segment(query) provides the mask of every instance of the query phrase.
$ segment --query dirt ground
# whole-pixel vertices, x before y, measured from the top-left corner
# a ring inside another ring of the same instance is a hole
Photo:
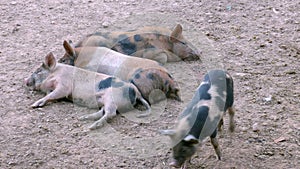
[[[163,1],[106,0],[102,1],[88,0],[80,1],[76,0],[70,1],[57,0],[49,1],[20,0],[10,1],[0,0],[0,7],[0,84],[1,95],[0,100],[0,168],[93,168],[108,169],[121,168],[160,169],[167,168],[171,158],[169,139],[159,134],[157,130],[172,128],[177,116],[189,101],[205,73],[211,68],[224,68],[233,76],[235,84],[236,131],[232,135],[228,131],[228,116],[225,116],[225,130],[218,135],[222,153],[222,160],[218,161],[211,144],[207,140],[192,160],[191,168],[299,168],[300,164],[300,57],[300,0],[235,1],[223,0],[214,2],[208,1],[177,0]],[[79,121],[78,117],[84,114],[95,112],[96,110],[84,108],[65,101],[49,104],[43,108],[31,109],[30,105],[44,95],[40,93],[31,91],[24,86],[23,82],[40,64],[47,53],[52,51],[58,59],[64,54],[62,43],[64,39],[78,42],[84,35],[98,31],[127,30],[148,25],[164,26],[172,28],[178,23],[182,23],[184,30],[184,34],[202,53],[202,61],[181,62],[168,64],[166,66],[179,83],[184,102],[180,103],[172,100],[168,100],[153,106],[153,115],[145,121],[133,119],[131,113],[119,115],[101,129],[91,131],[87,129],[92,121]]]

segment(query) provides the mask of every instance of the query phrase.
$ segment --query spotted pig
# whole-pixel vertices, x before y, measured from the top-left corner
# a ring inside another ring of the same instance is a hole
[[[133,84],[138,88],[144,98],[150,103],[150,98],[151,99],[153,103],[160,101],[160,98],[151,98],[150,97],[151,93],[157,90],[159,90],[163,92],[167,98],[172,98],[177,100],[181,100],[179,93],[179,89],[177,85],[172,77],[165,68],[155,61],[147,59],[132,57],[114,51],[108,48],[104,47],[92,47],[72,48],[68,42],[64,41],[64,47],[66,52],[64,56],[59,60],[59,62],[77,66],[78,67],[93,71],[110,75],[115,76],[125,81],[131,82]]]
[[[221,153],[217,138],[217,130],[219,122],[223,119],[223,114],[228,110],[230,117],[230,131],[234,131],[234,112],[232,107],[234,98],[233,93],[233,81],[229,74],[221,70],[211,70],[206,74],[202,83],[201,83],[191,101],[179,116],[176,129],[172,130],[164,130],[160,132],[163,134],[169,135],[171,138],[173,149],[173,160],[169,165],[176,168],[180,167],[185,168],[187,163],[196,152],[197,144],[202,142],[205,138],[209,136],[212,144],[219,160],[221,159]]]
[[[26,85],[36,90],[40,90],[48,94],[46,96],[32,104],[33,108],[44,106],[47,102],[63,98],[67,98],[80,105],[95,108],[101,107],[100,111],[93,114],[81,117],[81,119],[91,119],[98,120],[90,126],[90,129],[94,129],[103,125],[105,121],[114,117],[117,111],[121,113],[134,109],[132,108],[139,100],[149,111],[150,107],[146,100],[141,95],[137,88],[133,84],[125,82],[115,77],[107,75],[89,71],[72,66],[59,63],[57,63],[55,58],[52,53],[51,53],[46,56],[45,61],[26,81]]]
[[[124,32],[114,32],[104,33],[98,32],[89,35],[75,45],[76,49],[78,47],[91,46],[106,47],[118,52],[128,55],[133,56],[145,58],[157,61],[163,64],[167,62],[174,62],[182,60],[198,60],[200,57],[199,53],[194,46],[183,37],[182,32],[182,27],[179,23],[173,30],[161,27],[145,27],[138,29],[130,31]]]

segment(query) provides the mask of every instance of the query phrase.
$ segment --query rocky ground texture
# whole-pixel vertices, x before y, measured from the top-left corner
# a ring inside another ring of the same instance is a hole
[[[205,142],[193,159],[189,168],[299,168],[300,164],[300,59],[300,4],[299,0],[233,1],[226,0],[216,1],[175,0],[163,1],[103,0],[65,1],[61,0],[45,1],[22,0],[8,1],[1,0],[0,5],[0,65],[1,69],[0,74],[0,168],[96,168],[107,169],[122,168],[161,169],[168,168],[171,156],[168,139],[158,133],[160,129],[172,128],[177,116],[191,98],[205,73],[212,68],[224,68],[233,76],[235,87],[236,131],[232,135],[228,131],[228,116],[225,116],[225,130],[219,135],[222,154],[222,161],[217,160],[213,149],[209,142]],[[86,129],[93,122],[77,120],[79,116],[95,111],[65,101],[49,104],[43,108],[31,109],[30,105],[44,94],[28,90],[23,82],[41,63],[48,52],[53,52],[58,59],[64,53],[62,45],[63,40],[71,40],[76,43],[87,34],[97,31],[128,30],[143,26],[157,25],[172,28],[179,22],[184,26],[184,35],[202,51],[201,61],[181,62],[165,65],[175,77],[181,87],[184,103],[168,100],[153,107],[154,117],[146,122],[136,121],[130,118],[130,114],[118,116],[101,129],[92,131]]]

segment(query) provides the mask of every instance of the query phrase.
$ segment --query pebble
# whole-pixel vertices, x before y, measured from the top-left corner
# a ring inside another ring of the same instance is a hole
[[[105,20],[102,24],[103,27],[105,28],[109,27],[109,23],[106,21]]]
[[[252,130],[253,132],[257,132],[260,131],[260,128],[258,123],[254,123],[252,126]]]
[[[264,101],[267,102],[271,102],[272,100],[272,95],[267,96],[269,97],[264,98]]]
[[[241,127],[240,130],[244,132],[246,132],[248,129],[248,127]]]

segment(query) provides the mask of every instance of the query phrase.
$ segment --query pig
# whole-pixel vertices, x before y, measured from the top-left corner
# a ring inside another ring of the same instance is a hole
[[[65,64],[57,63],[55,58],[51,52],[45,58],[44,62],[29,78],[25,80],[27,86],[40,91],[47,93],[46,96],[32,104],[31,107],[35,108],[44,106],[47,102],[63,98],[67,98],[77,104],[91,108],[101,108],[98,112],[81,117],[80,119],[85,120],[89,119],[96,120],[89,128],[91,129],[95,129],[102,126],[106,121],[116,116],[117,111],[122,113],[133,109],[133,106],[139,102],[145,106],[149,114],[150,106],[147,102],[141,95],[137,88],[133,84],[125,82],[115,77],[99,73],[89,71]]]
[[[182,26],[178,23],[173,30],[161,27],[144,27],[134,30],[122,32],[117,31],[113,32],[108,32],[104,33],[98,32],[88,35],[75,45],[76,49],[78,47],[91,46],[106,47],[118,52],[128,55],[132,56],[145,58],[157,61],[163,64],[167,62],[175,62],[183,60],[188,61],[196,60],[200,59],[200,53],[191,43],[186,40],[182,34]]]
[[[223,114],[228,110],[230,117],[229,128],[232,133],[234,130],[234,115],[233,104],[234,100],[233,89],[233,80],[229,74],[222,70],[211,70],[206,74],[202,83],[201,83],[192,99],[187,106],[179,116],[177,122],[176,129],[166,130],[159,131],[163,134],[170,136],[173,148],[172,149],[173,159],[169,166],[177,168],[186,168],[187,164],[190,160],[192,156],[196,153],[197,145],[202,142],[205,138],[209,136],[212,144],[219,160],[221,160],[221,153],[217,138],[217,128],[220,127],[219,123],[223,118]]]
[[[164,95],[168,98],[172,98],[176,100],[181,101],[179,90],[179,88],[177,84],[172,77],[165,68],[155,61],[147,59],[141,58],[133,57],[117,52],[105,47],[84,47],[74,48],[65,40],[63,44],[66,52],[63,57],[59,59],[59,62],[71,65],[85,69],[118,77],[122,80],[129,82],[135,85],[139,90],[142,95],[149,103],[153,103],[157,102],[161,100],[166,97],[150,98],[151,92],[158,90],[162,91]]]

